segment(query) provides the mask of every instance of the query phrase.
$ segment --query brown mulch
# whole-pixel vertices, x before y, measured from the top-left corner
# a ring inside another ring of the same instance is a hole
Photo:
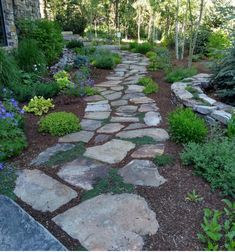
[[[167,179],[167,182],[158,188],[137,186],[136,192],[145,198],[151,208],[155,213],[160,226],[158,231],[154,236],[145,236],[145,245],[144,250],[202,250],[203,248],[197,237],[197,233],[200,232],[200,226],[203,216],[203,209],[206,207],[221,209],[223,206],[219,192],[212,192],[209,185],[200,177],[193,175],[192,167],[183,167],[181,164],[179,154],[182,151],[183,147],[174,143],[169,140],[166,144],[165,153],[173,156],[175,165],[159,168],[159,173]],[[78,250],[80,246],[79,242],[69,236],[50,219],[79,203],[82,190],[71,187],[78,192],[78,197],[59,209],[52,213],[42,213],[33,209],[19,199],[17,201],[25,210],[44,226],[70,250]],[[22,153],[22,155],[14,160],[21,164],[21,168],[27,167],[29,160],[41,151],[57,142],[57,138],[46,135],[38,134],[37,127],[38,118],[27,113],[26,118],[26,130],[29,143],[29,147]],[[149,73],[158,84],[160,89],[158,93],[150,96],[151,98],[155,99],[163,119],[160,127],[167,129],[167,117],[169,112],[173,111],[176,107],[173,101],[169,83],[164,81],[164,73],[161,71]],[[60,96],[55,99],[56,106],[55,111],[70,111],[82,117],[84,113],[85,103],[81,98],[72,98]],[[103,70],[93,69],[93,77],[97,83],[104,81],[106,77],[111,71]],[[194,190],[203,197],[203,201],[199,203],[193,203],[185,200],[187,193],[191,192]],[[57,169],[46,169],[42,168],[44,172],[66,184],[66,182],[60,180],[56,174]],[[131,160],[131,151],[122,163],[115,165],[116,169],[122,166]],[[201,71],[202,65],[198,62],[196,66]],[[184,65],[186,62],[180,64]]]

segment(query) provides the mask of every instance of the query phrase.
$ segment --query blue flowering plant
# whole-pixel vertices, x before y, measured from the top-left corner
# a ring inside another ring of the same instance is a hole
[[[26,138],[23,129],[23,115],[24,111],[19,107],[18,102],[14,99],[12,98],[8,99],[4,98],[3,100],[0,100],[0,162],[1,162],[11,157],[19,154],[27,145]]]

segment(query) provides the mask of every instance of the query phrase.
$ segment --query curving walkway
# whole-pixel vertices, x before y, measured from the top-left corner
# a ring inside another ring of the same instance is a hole
[[[65,136],[59,139],[59,143],[43,152],[32,161],[33,170],[24,170],[20,173],[16,183],[15,193],[22,200],[36,210],[44,212],[53,212],[78,196],[73,187],[91,190],[97,178],[104,177],[112,167],[119,166],[126,160],[132,160],[119,169],[119,173],[123,178],[125,182],[136,185],[157,187],[166,182],[165,178],[160,175],[157,168],[151,160],[155,156],[164,154],[164,143],[169,137],[166,131],[158,127],[161,121],[161,115],[155,101],[144,95],[142,86],[137,85],[138,79],[147,73],[148,59],[142,55],[128,52],[120,52],[123,60],[108,77],[106,81],[97,85],[101,94],[86,98],[87,104],[84,117],[81,122],[82,131]],[[124,193],[118,195],[104,194],[83,202],[54,217],[52,220],[69,235],[73,238],[78,240],[87,250],[141,250],[144,245],[143,236],[155,234],[159,227],[156,215],[148,206],[145,199],[135,194]],[[83,142],[87,144],[83,155],[79,155],[71,162],[60,165],[57,174],[60,180],[50,177],[35,167],[45,163],[56,154],[65,151],[72,151],[78,142]],[[147,137],[152,139],[151,144],[137,145],[133,139]],[[62,181],[68,182],[65,185]]]

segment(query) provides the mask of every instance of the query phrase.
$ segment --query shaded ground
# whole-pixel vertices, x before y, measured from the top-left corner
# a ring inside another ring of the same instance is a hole
[[[160,227],[156,235],[146,238],[144,250],[202,250],[203,248],[197,238],[197,234],[200,230],[200,225],[203,215],[203,208],[207,207],[219,209],[223,207],[219,193],[212,193],[208,184],[199,177],[193,175],[192,169],[181,166],[180,161],[179,154],[182,150],[182,146],[176,144],[170,141],[167,141],[165,153],[173,156],[175,161],[173,166],[167,166],[159,169],[160,174],[166,178],[168,182],[157,188],[137,186],[136,192],[147,200],[150,207],[156,214]],[[31,215],[42,224],[70,250],[78,250],[80,245],[78,241],[71,238],[49,219],[79,203],[82,190],[73,187],[78,193],[78,197],[73,200],[52,213],[42,213],[33,209],[18,199],[17,202]],[[37,133],[37,126],[38,118],[27,113],[26,120],[26,130],[29,143],[29,147],[25,150],[21,156],[15,159],[21,168],[25,168],[34,155],[57,142],[57,138]],[[176,108],[173,102],[170,88],[170,84],[164,81],[164,74],[161,70],[157,72],[149,73],[159,85],[160,89],[158,93],[150,96],[151,98],[155,99],[164,121],[158,126],[167,130],[167,114]],[[55,111],[62,111],[73,112],[82,118],[84,113],[85,103],[81,98],[70,98],[60,96],[55,99],[56,108]],[[188,193],[194,190],[205,199],[199,203],[186,202],[185,198]],[[94,70],[93,77],[97,83],[102,82],[110,71],[104,70]],[[57,179],[61,182],[66,183],[56,176],[57,168],[45,169],[42,166],[42,170],[46,173]],[[128,157],[115,167],[120,167],[125,164],[130,160],[130,152]],[[200,73],[204,69],[201,64],[197,63]]]

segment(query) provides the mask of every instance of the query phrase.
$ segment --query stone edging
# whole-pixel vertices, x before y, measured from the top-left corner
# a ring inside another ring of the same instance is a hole
[[[232,111],[235,111],[235,107],[217,101],[209,97],[205,94],[203,90],[208,86],[211,79],[211,75],[209,74],[201,73],[194,76],[172,84],[171,89],[176,99],[176,102],[182,104],[187,107],[189,107],[201,115],[203,115],[208,122],[211,123],[218,121],[223,124],[227,125],[228,121],[232,118]],[[194,95],[189,91],[194,90],[196,94]]]

